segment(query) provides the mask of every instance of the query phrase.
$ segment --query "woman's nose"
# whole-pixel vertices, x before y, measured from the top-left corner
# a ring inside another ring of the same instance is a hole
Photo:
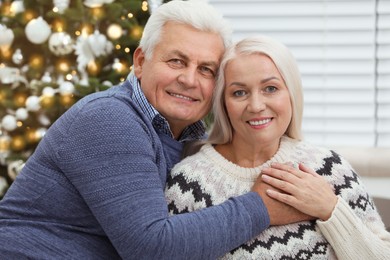
[[[264,97],[261,95],[253,95],[249,98],[248,111],[255,113],[264,110],[266,107],[266,105]]]

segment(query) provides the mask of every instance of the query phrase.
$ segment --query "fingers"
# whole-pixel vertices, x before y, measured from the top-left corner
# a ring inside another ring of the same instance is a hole
[[[292,181],[295,179],[291,176],[294,176],[300,178],[305,178],[310,176],[317,177],[321,177],[314,170],[308,167],[302,163],[297,164],[289,163],[272,163],[271,167],[263,169],[261,173],[266,174],[279,179],[288,181]]]
[[[293,207],[298,210],[306,214],[325,220],[332,214],[334,207],[337,202],[337,197],[334,193],[333,188],[326,180],[326,179],[319,175],[313,170],[300,163],[296,169],[290,164],[277,164],[275,163],[269,168],[263,170],[261,176],[263,182],[270,185],[277,190],[272,190],[272,188],[266,188],[266,194],[271,198]]]
[[[262,176],[270,176],[277,179],[286,181],[290,183],[293,183],[297,181],[296,179],[298,178],[302,178],[304,174],[300,172],[300,170],[293,167],[292,164],[287,164],[273,163],[270,168],[266,168],[262,170]]]
[[[275,199],[288,205],[293,206],[297,203],[297,199],[292,196],[288,194],[279,192],[275,190],[269,189],[266,190],[267,195],[274,199]]]
[[[262,174],[261,177],[264,182],[270,185],[275,188],[280,190],[286,193],[292,194],[292,193],[296,192],[296,187],[293,183],[292,179],[296,177],[282,172],[275,178],[271,176],[273,174],[267,175],[269,174]],[[267,189],[267,193],[268,191],[270,189]]]
[[[281,164],[283,163],[272,163],[271,167],[262,170],[268,173],[269,173],[267,170],[271,169],[272,173],[275,174],[279,175],[281,177],[285,177],[292,174],[293,175],[297,177],[303,177],[303,173],[300,172],[299,168],[299,164],[295,163],[296,164],[288,162],[288,163]],[[275,177],[278,177],[276,176],[272,175]]]
[[[289,164],[273,163],[271,168],[267,168],[262,170],[261,179],[266,183],[277,189],[295,197],[296,194],[300,194],[304,191],[309,190],[305,187],[310,185],[313,181],[309,179],[319,177],[315,172],[315,171],[304,165],[300,164],[295,167],[290,163]],[[278,196],[278,200],[282,197],[285,199],[286,196]]]
[[[299,164],[299,169],[304,172],[307,173],[311,174],[313,176],[317,177],[321,176],[319,175],[312,169],[308,167],[302,163]]]

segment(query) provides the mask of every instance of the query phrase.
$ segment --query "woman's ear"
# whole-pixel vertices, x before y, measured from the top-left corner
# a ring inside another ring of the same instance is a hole
[[[135,51],[133,55],[133,69],[135,76],[139,79],[143,78],[142,77],[142,66],[144,62],[145,58],[145,54],[144,53],[140,47],[138,47]]]

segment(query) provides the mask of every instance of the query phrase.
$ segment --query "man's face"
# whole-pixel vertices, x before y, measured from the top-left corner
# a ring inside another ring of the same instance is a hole
[[[201,119],[207,114],[211,107],[212,95],[215,83],[215,78],[221,57],[224,51],[224,47],[223,42],[219,35],[212,33],[198,31],[190,26],[171,22],[168,22],[163,28],[160,41],[154,49],[152,58],[147,60],[142,50],[138,48],[135,52],[134,57],[134,73],[141,82],[141,87],[147,99],[168,121],[175,138],[179,136],[185,127]]]

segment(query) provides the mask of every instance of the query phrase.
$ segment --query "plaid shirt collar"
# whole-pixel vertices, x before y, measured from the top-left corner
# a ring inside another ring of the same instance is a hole
[[[128,76],[128,80],[133,88],[133,101],[139,106],[142,111],[150,121],[157,132],[165,134],[171,136],[173,139],[174,137],[171,130],[167,120],[148,102],[140,86],[139,81],[132,71]],[[205,135],[205,131],[206,129],[203,121],[199,121],[185,128],[180,137],[178,141],[182,142],[195,140],[202,139]]]

